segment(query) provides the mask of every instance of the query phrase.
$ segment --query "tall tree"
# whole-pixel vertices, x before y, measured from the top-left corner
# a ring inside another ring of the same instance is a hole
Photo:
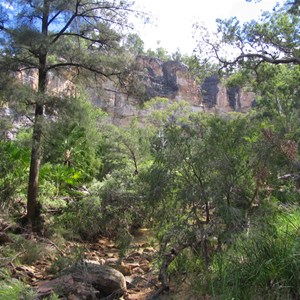
[[[257,96],[257,103],[259,108],[264,107],[267,111],[268,115],[273,114],[280,118],[285,124],[285,130],[290,131],[296,126],[299,110],[299,89],[297,84],[299,77],[300,55],[299,47],[300,39],[300,28],[299,1],[292,1],[288,0],[281,5],[277,4],[271,12],[264,12],[258,20],[253,20],[242,24],[236,17],[231,18],[227,20],[217,20],[218,30],[215,35],[209,34],[201,25],[195,25],[196,32],[199,37],[198,42],[198,53],[200,60],[206,62],[210,60],[219,63],[218,67],[222,70],[228,71],[231,76],[227,82],[234,85],[241,86],[246,82],[250,84]]]
[[[14,71],[36,70],[38,79],[37,84],[36,96],[30,100],[34,106],[34,117],[32,144],[31,159],[29,175],[27,207],[27,217],[30,228],[34,228],[39,218],[38,191],[38,182],[41,157],[41,146],[45,108],[51,101],[47,87],[49,72],[66,71],[70,74],[76,74],[80,71],[88,71],[98,75],[107,77],[114,76],[120,76],[127,68],[122,62],[126,61],[118,51],[122,28],[128,25],[127,19],[128,13],[132,12],[132,2],[124,0],[72,0],[68,1],[58,0],[14,0],[0,2],[0,9],[4,12],[0,18],[0,34],[3,42],[0,52],[0,66]]]
[[[260,19],[242,23],[235,17],[225,20],[217,19],[218,29],[214,35],[209,34],[200,24],[195,24],[195,36],[198,36],[198,43],[197,52],[201,58],[207,61],[211,59],[220,63],[222,68],[229,69],[234,66],[246,67],[254,69],[260,66],[261,63],[280,64],[300,64],[300,53],[299,49],[300,33],[299,1],[287,1],[282,5],[277,4],[271,12],[264,12]]]

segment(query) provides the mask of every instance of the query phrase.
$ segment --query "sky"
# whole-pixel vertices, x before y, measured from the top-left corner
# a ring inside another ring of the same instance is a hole
[[[174,53],[178,48],[182,54],[191,54],[195,47],[195,43],[192,37],[192,25],[196,22],[202,23],[211,30],[216,29],[215,20],[218,18],[226,19],[235,16],[243,22],[258,18],[263,10],[271,10],[279,0],[262,0],[258,3],[256,1],[248,2],[245,0],[158,0],[136,0],[135,2],[138,9],[151,12],[152,16],[152,24],[144,24],[137,22],[136,27],[137,32],[145,43],[145,50],[150,48],[155,49],[159,47],[165,48],[170,53]]]

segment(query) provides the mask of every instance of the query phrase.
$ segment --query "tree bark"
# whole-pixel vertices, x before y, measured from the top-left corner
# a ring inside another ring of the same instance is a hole
[[[40,223],[40,207],[38,201],[38,196],[39,174],[41,159],[41,145],[43,125],[44,113],[44,99],[46,95],[47,79],[47,49],[45,44],[45,47],[41,47],[39,55],[38,85],[38,95],[35,106],[35,115],[33,129],[31,156],[29,175],[27,199],[27,218],[30,231],[38,231]],[[42,33],[46,38],[48,35],[49,4],[49,0],[44,0],[44,9],[42,21]]]
[[[31,153],[31,159],[30,166],[28,187],[27,202],[27,216],[28,222],[32,230],[37,226],[38,221],[40,213],[38,207],[39,207],[37,198],[38,194],[38,189],[39,173],[41,157],[41,140],[42,132],[43,110],[43,104],[37,103],[35,110],[35,115],[33,133],[33,137]]]

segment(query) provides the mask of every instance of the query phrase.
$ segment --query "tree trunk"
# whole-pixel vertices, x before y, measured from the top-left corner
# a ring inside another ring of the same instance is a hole
[[[43,112],[43,103],[37,103],[35,109],[35,115],[33,133],[33,137],[31,153],[31,159],[30,166],[28,187],[27,202],[27,219],[31,230],[37,229],[40,217],[40,212],[37,198],[38,194],[39,173],[41,157],[41,138],[42,134]]]
[[[27,219],[30,231],[39,231],[40,227],[40,206],[38,202],[38,196],[39,174],[41,158],[41,143],[43,127],[44,111],[44,98],[46,97],[47,77],[47,49],[46,46],[41,48],[39,54],[38,93],[38,97],[35,106],[35,115],[33,129],[33,136],[31,154],[31,158],[29,176],[27,199]],[[48,36],[49,0],[44,0],[44,8],[42,20],[42,26],[41,31],[45,38]]]
[[[27,218],[29,227],[31,231],[39,231],[40,219],[40,206],[38,202],[38,196],[39,174],[41,158],[41,144],[43,127],[44,111],[44,100],[46,88],[47,79],[46,62],[46,57],[44,57],[44,63],[42,63],[43,67],[39,71],[39,93],[35,108],[35,114],[33,132],[33,136],[31,154],[31,159],[30,166],[28,187],[27,202]]]

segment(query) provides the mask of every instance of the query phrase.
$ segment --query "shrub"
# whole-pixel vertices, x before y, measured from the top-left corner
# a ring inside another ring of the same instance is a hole
[[[84,240],[93,240],[103,233],[104,229],[102,208],[101,207],[101,200],[99,197],[89,196],[79,200],[76,200],[69,204],[62,215],[58,219],[58,223],[63,226],[66,230],[64,235],[68,235],[67,238],[74,239],[78,238]]]
[[[18,280],[14,279],[4,281],[0,282],[0,298],[3,300],[21,299],[22,300],[31,300],[36,299],[37,296],[35,292],[25,284],[22,282]]]
[[[0,196],[2,204],[7,204],[12,198],[18,194],[24,194],[27,182],[27,170],[29,158],[30,156],[29,149],[23,146],[21,143],[12,141],[0,141],[0,150],[1,154],[0,161]]]
[[[11,243],[5,244],[0,247],[0,259],[4,260],[8,265],[11,261],[15,264],[32,264],[37,261],[48,257],[52,256],[54,249],[50,248],[45,244],[34,240],[29,240],[22,236],[21,235],[9,234],[9,236],[12,241]]]
[[[207,279],[207,283],[210,293],[218,295],[223,299],[295,299],[300,296],[300,284],[299,280],[300,272],[300,237],[298,232],[299,228],[299,210],[292,213],[285,212],[276,217],[275,220],[270,222],[268,227],[260,228],[253,230],[249,236],[244,236],[240,237],[235,245],[226,253],[215,256],[211,269],[212,271]]]

